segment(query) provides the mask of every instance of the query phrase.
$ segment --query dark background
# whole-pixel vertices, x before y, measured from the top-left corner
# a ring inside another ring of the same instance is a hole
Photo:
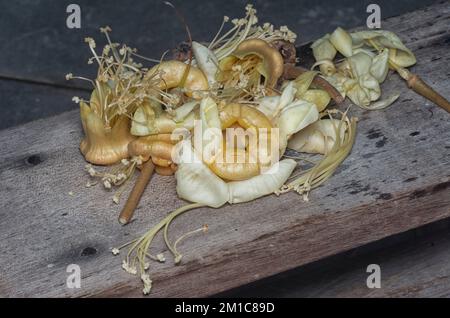
[[[124,42],[130,46],[138,48],[140,53],[148,57],[159,58],[164,51],[174,47],[186,38],[184,30],[172,9],[160,1],[92,1],[22,0],[10,1],[0,0],[0,129],[6,128],[73,109],[78,106],[70,101],[73,95],[84,96],[88,95],[88,86],[81,82],[66,82],[64,76],[70,72],[80,76],[94,77],[95,67],[86,63],[91,54],[83,40],[87,35],[96,38],[99,50],[104,42],[98,27],[108,25],[113,29],[112,35],[113,41]],[[448,235],[449,229],[448,220],[401,234],[276,276],[223,294],[223,296],[321,296],[329,282],[343,281],[358,278],[365,279],[367,264],[393,260],[406,249],[412,254],[419,248],[433,243],[435,232],[443,231]],[[438,2],[434,0],[359,1],[353,0],[332,1],[314,0],[288,0],[272,1],[254,0],[260,23],[268,21],[277,26],[285,25],[298,34],[298,44],[310,41],[339,26],[349,28],[365,24],[367,16],[366,9],[367,5],[374,2],[381,6],[382,19],[397,15]],[[196,41],[210,41],[220,26],[223,16],[242,17],[247,1],[232,0],[224,1],[172,1],[184,15]],[[81,5],[82,26],[79,30],[66,28],[66,8],[71,2]]]
[[[77,108],[66,95],[83,95],[87,92],[62,88],[88,88],[87,83],[76,81],[65,82],[65,74],[71,72],[77,75],[93,78],[95,74],[95,65],[87,65],[86,61],[90,56],[90,52],[83,39],[87,36],[96,38],[99,50],[104,42],[98,27],[109,25],[113,30],[112,35],[113,41],[124,42],[130,46],[138,48],[140,53],[148,57],[159,58],[164,51],[174,47],[180,42],[186,39],[184,28],[176,17],[174,10],[161,1],[147,0],[110,1],[104,0],[18,0],[12,1],[0,0],[0,86],[1,106],[0,130],[38,118],[45,117]],[[334,30],[338,25],[347,28],[365,24],[367,17],[366,8],[373,0],[358,1],[354,0],[329,1],[319,0],[288,0],[272,1],[256,0],[252,2],[258,11],[258,16],[261,23],[268,21],[277,26],[286,25],[298,34],[298,43],[305,43]],[[202,41],[210,41],[217,31],[225,14],[231,17],[242,17],[247,0],[187,1],[172,0],[185,17],[195,40]],[[435,0],[417,0],[413,1],[401,0],[378,0],[383,18],[401,14],[435,2]],[[66,8],[69,3],[80,4],[82,18],[81,29],[67,29],[66,24],[67,15]],[[19,85],[31,82],[39,85]],[[11,79],[16,79],[16,83],[11,83]],[[41,84],[52,85],[46,88]]]

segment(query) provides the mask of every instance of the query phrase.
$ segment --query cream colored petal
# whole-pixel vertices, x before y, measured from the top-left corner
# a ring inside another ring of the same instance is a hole
[[[335,57],[337,52],[335,47],[332,44],[329,39],[330,39],[330,35],[328,34],[323,37],[315,41],[311,46],[312,52],[313,50],[313,55],[316,61],[329,60],[333,60]]]
[[[279,105],[278,106],[279,109],[282,109],[293,102],[297,89],[296,90],[295,85],[291,80],[286,87],[284,89],[281,96]]]
[[[289,141],[288,148],[296,150],[296,151],[314,154],[324,154],[330,151],[336,140],[336,133],[341,121],[337,119],[321,119],[292,136]],[[345,125],[341,125],[341,132],[340,134],[342,141],[344,137]]]
[[[198,104],[198,101],[194,101],[186,103],[179,107],[174,110],[174,121],[178,123],[179,122],[183,121],[193,110]]]
[[[229,198],[228,189],[228,185],[211,171],[198,157],[194,152],[189,142],[185,142],[183,143],[179,143],[182,148],[182,154],[181,159],[178,163],[178,168],[175,174],[175,176],[177,183],[176,189],[179,197],[191,202],[204,204],[208,206],[216,208],[221,206],[227,202]]]
[[[339,52],[346,57],[348,57],[352,56],[353,52],[352,51],[352,38],[349,33],[340,27],[338,27],[330,36],[330,41],[336,49]]]
[[[272,117],[276,110],[280,102],[280,96],[266,96],[257,100],[257,109],[264,113],[268,118]]]
[[[304,93],[301,98],[304,100],[314,104],[319,112],[323,111],[331,101],[330,95],[325,91],[321,89],[310,89]]]
[[[296,95],[295,93],[296,98],[301,98],[301,97],[310,87],[315,77],[318,73],[319,72],[313,71],[308,71],[303,73],[299,76],[293,81],[292,82],[296,90]]]
[[[392,104],[399,98],[400,94],[395,94],[385,99],[377,101],[372,103],[368,106],[366,107],[362,107],[371,110],[376,110],[383,109],[391,105]]]
[[[412,51],[407,48],[396,34],[390,31],[382,30],[372,30],[370,31],[365,31],[355,32],[351,34],[352,40],[356,43],[364,42],[369,45],[372,45],[374,42],[378,47],[378,49],[385,48],[390,48],[390,59],[400,67],[408,67],[416,63],[416,59]],[[372,41],[373,43],[369,43]]]
[[[322,74],[326,76],[330,76],[336,73],[336,67],[333,61],[329,60],[320,60],[322,61],[317,61],[311,68],[312,70],[319,66],[319,69]]]
[[[216,81],[215,77],[217,72],[219,63],[217,58],[213,52],[205,46],[197,42],[193,41],[192,44],[192,50],[199,68],[205,75],[207,79],[210,86],[215,85]]]
[[[287,180],[297,165],[296,161],[288,158],[277,163],[264,173],[244,181],[228,182],[229,190],[229,198],[228,202],[232,204],[246,202],[254,200],[263,196],[271,194],[280,189],[281,187]]]
[[[370,68],[372,65],[372,58],[368,55],[362,52],[358,52],[360,53],[355,54],[347,59],[349,63],[354,77],[359,77],[364,75],[370,72]]]
[[[283,136],[289,136],[295,133],[309,125],[314,122],[318,120],[319,114],[316,106],[309,102],[302,100],[296,100],[285,108],[282,112],[278,119],[277,123],[280,133],[280,139]]]
[[[153,130],[154,132],[154,127],[150,127],[148,126],[152,126],[152,121],[153,123],[155,117],[153,116],[149,116],[149,112],[146,112],[146,111],[142,105],[141,107],[137,108],[133,116],[133,118],[131,126],[131,134],[135,136],[145,136],[149,135]]]
[[[372,64],[370,68],[370,72],[377,80],[380,83],[384,82],[387,76],[389,69],[389,49],[384,49],[384,50],[373,58]]]

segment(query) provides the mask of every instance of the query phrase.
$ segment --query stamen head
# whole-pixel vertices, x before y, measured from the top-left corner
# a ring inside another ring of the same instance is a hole
[[[106,27],[100,27],[100,32],[103,33],[111,32],[113,30],[108,26],[104,26]]]
[[[96,46],[96,44],[93,38],[89,37],[86,37],[84,40],[85,42],[89,44],[89,45],[93,50]]]

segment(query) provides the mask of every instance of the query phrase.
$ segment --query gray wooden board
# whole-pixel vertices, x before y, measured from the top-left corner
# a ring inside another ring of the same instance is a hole
[[[450,263],[449,259],[450,239],[450,229],[448,220],[443,220],[371,243],[359,248],[320,260],[257,282],[215,295],[213,297],[251,297],[256,294],[260,297],[425,297],[450,297]],[[367,273],[367,267],[372,264],[380,265],[380,288],[368,288],[366,282],[372,272]]]
[[[203,224],[209,224],[209,233],[187,239],[180,247],[185,253],[182,265],[174,266],[167,252],[168,263],[151,265],[154,284],[153,296],[202,296],[214,294],[271,275],[401,232],[450,216],[450,126],[448,114],[407,89],[397,75],[391,75],[383,86],[383,93],[387,96],[394,92],[402,92],[401,99],[385,111],[369,112],[352,107],[351,114],[360,118],[356,143],[353,151],[334,176],[322,187],[312,192],[308,204],[294,193],[266,197],[249,203],[215,209],[204,208],[183,215],[174,221],[170,237],[176,237]],[[1,199],[0,246],[2,253],[0,260],[0,296],[139,296],[141,288],[138,278],[129,275],[120,268],[121,258],[112,256],[109,249],[142,234],[169,212],[185,203],[176,197],[174,178],[155,176],[147,189],[136,214],[136,221],[123,228],[116,221],[119,208],[110,199],[113,194],[100,188],[84,188],[89,177],[82,171],[85,164],[77,149],[82,134],[77,112],[73,111],[0,132],[0,195]],[[383,27],[396,31],[414,51],[419,62],[413,69],[444,95],[449,89],[449,25],[450,9],[446,3],[385,21]],[[83,284],[79,290],[66,288],[66,269],[69,264],[80,264]],[[162,239],[158,236],[151,252],[163,250]]]

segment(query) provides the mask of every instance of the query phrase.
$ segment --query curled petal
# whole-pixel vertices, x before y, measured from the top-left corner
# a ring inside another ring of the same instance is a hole
[[[174,110],[174,121],[176,122],[180,122],[184,120],[193,110],[198,104],[198,102],[196,101],[191,101],[193,102],[188,102],[186,103]]]
[[[179,144],[181,151],[180,160],[178,160],[178,168],[175,174],[177,184],[176,189],[179,197],[188,201],[207,205],[216,208],[221,206],[228,201],[228,185],[211,171],[198,157],[192,149],[190,142],[184,142]]]
[[[192,48],[194,56],[199,68],[205,75],[207,79],[210,86],[214,85],[216,82],[215,76],[217,72],[219,63],[217,58],[214,53],[210,49],[203,45],[197,42],[193,41],[192,44]]]
[[[229,187],[229,198],[228,202],[232,204],[246,202],[271,194],[280,189],[289,177],[296,166],[296,161],[288,158],[277,163],[264,173],[249,179],[242,181],[236,181],[228,183]]]
[[[266,96],[257,100],[258,104],[257,109],[264,113],[267,117],[272,117],[276,110],[278,105],[280,104],[280,96]]]
[[[347,31],[339,27],[331,34],[330,39],[330,41],[336,49],[339,52],[346,57],[348,57],[352,56],[353,52],[352,51],[352,38]]]
[[[297,100],[285,108],[282,112],[278,120],[277,124],[280,130],[280,139],[282,135],[289,136],[299,131],[314,122],[318,120],[319,114],[316,106],[309,102],[302,100]]]
[[[392,62],[401,67],[408,67],[413,65],[416,63],[416,59],[412,51],[407,48],[396,34],[390,31],[382,30],[372,30],[370,31],[365,31],[355,32],[351,34],[351,36],[355,44],[360,43],[365,43],[371,46],[377,46],[377,49],[388,48],[389,50],[389,57]]]
[[[346,127],[343,125],[339,125],[340,120],[336,119],[321,119],[297,133],[289,140],[288,147],[297,151],[302,152],[316,154],[326,154],[331,150],[336,140],[337,127],[341,126],[341,130],[340,134],[342,143]]]
[[[329,60],[333,60],[335,57],[337,52],[335,48],[330,41],[330,35],[328,34],[323,37],[315,41],[311,46],[312,52],[313,50],[313,55],[316,61]]]
[[[299,76],[293,81],[296,92],[295,96],[298,98],[302,98],[301,97],[310,87],[315,77],[318,73],[314,71],[308,71],[303,73]]]
[[[383,51],[373,58],[372,64],[370,68],[370,72],[377,80],[380,83],[384,82],[387,76],[389,69],[389,49],[384,49]]]
[[[368,55],[362,52],[360,52],[348,58],[347,60],[349,64],[354,78],[363,76],[364,75],[370,72],[370,69],[372,65],[372,58]]]
[[[330,95],[325,91],[321,89],[309,89],[303,94],[301,98],[304,100],[314,104],[319,112],[322,112],[327,106],[330,103],[331,99]]]
[[[385,99],[377,101],[373,103],[366,107],[363,106],[363,108],[371,110],[376,110],[383,109],[389,106],[393,103],[399,98],[400,94],[395,94]]]

